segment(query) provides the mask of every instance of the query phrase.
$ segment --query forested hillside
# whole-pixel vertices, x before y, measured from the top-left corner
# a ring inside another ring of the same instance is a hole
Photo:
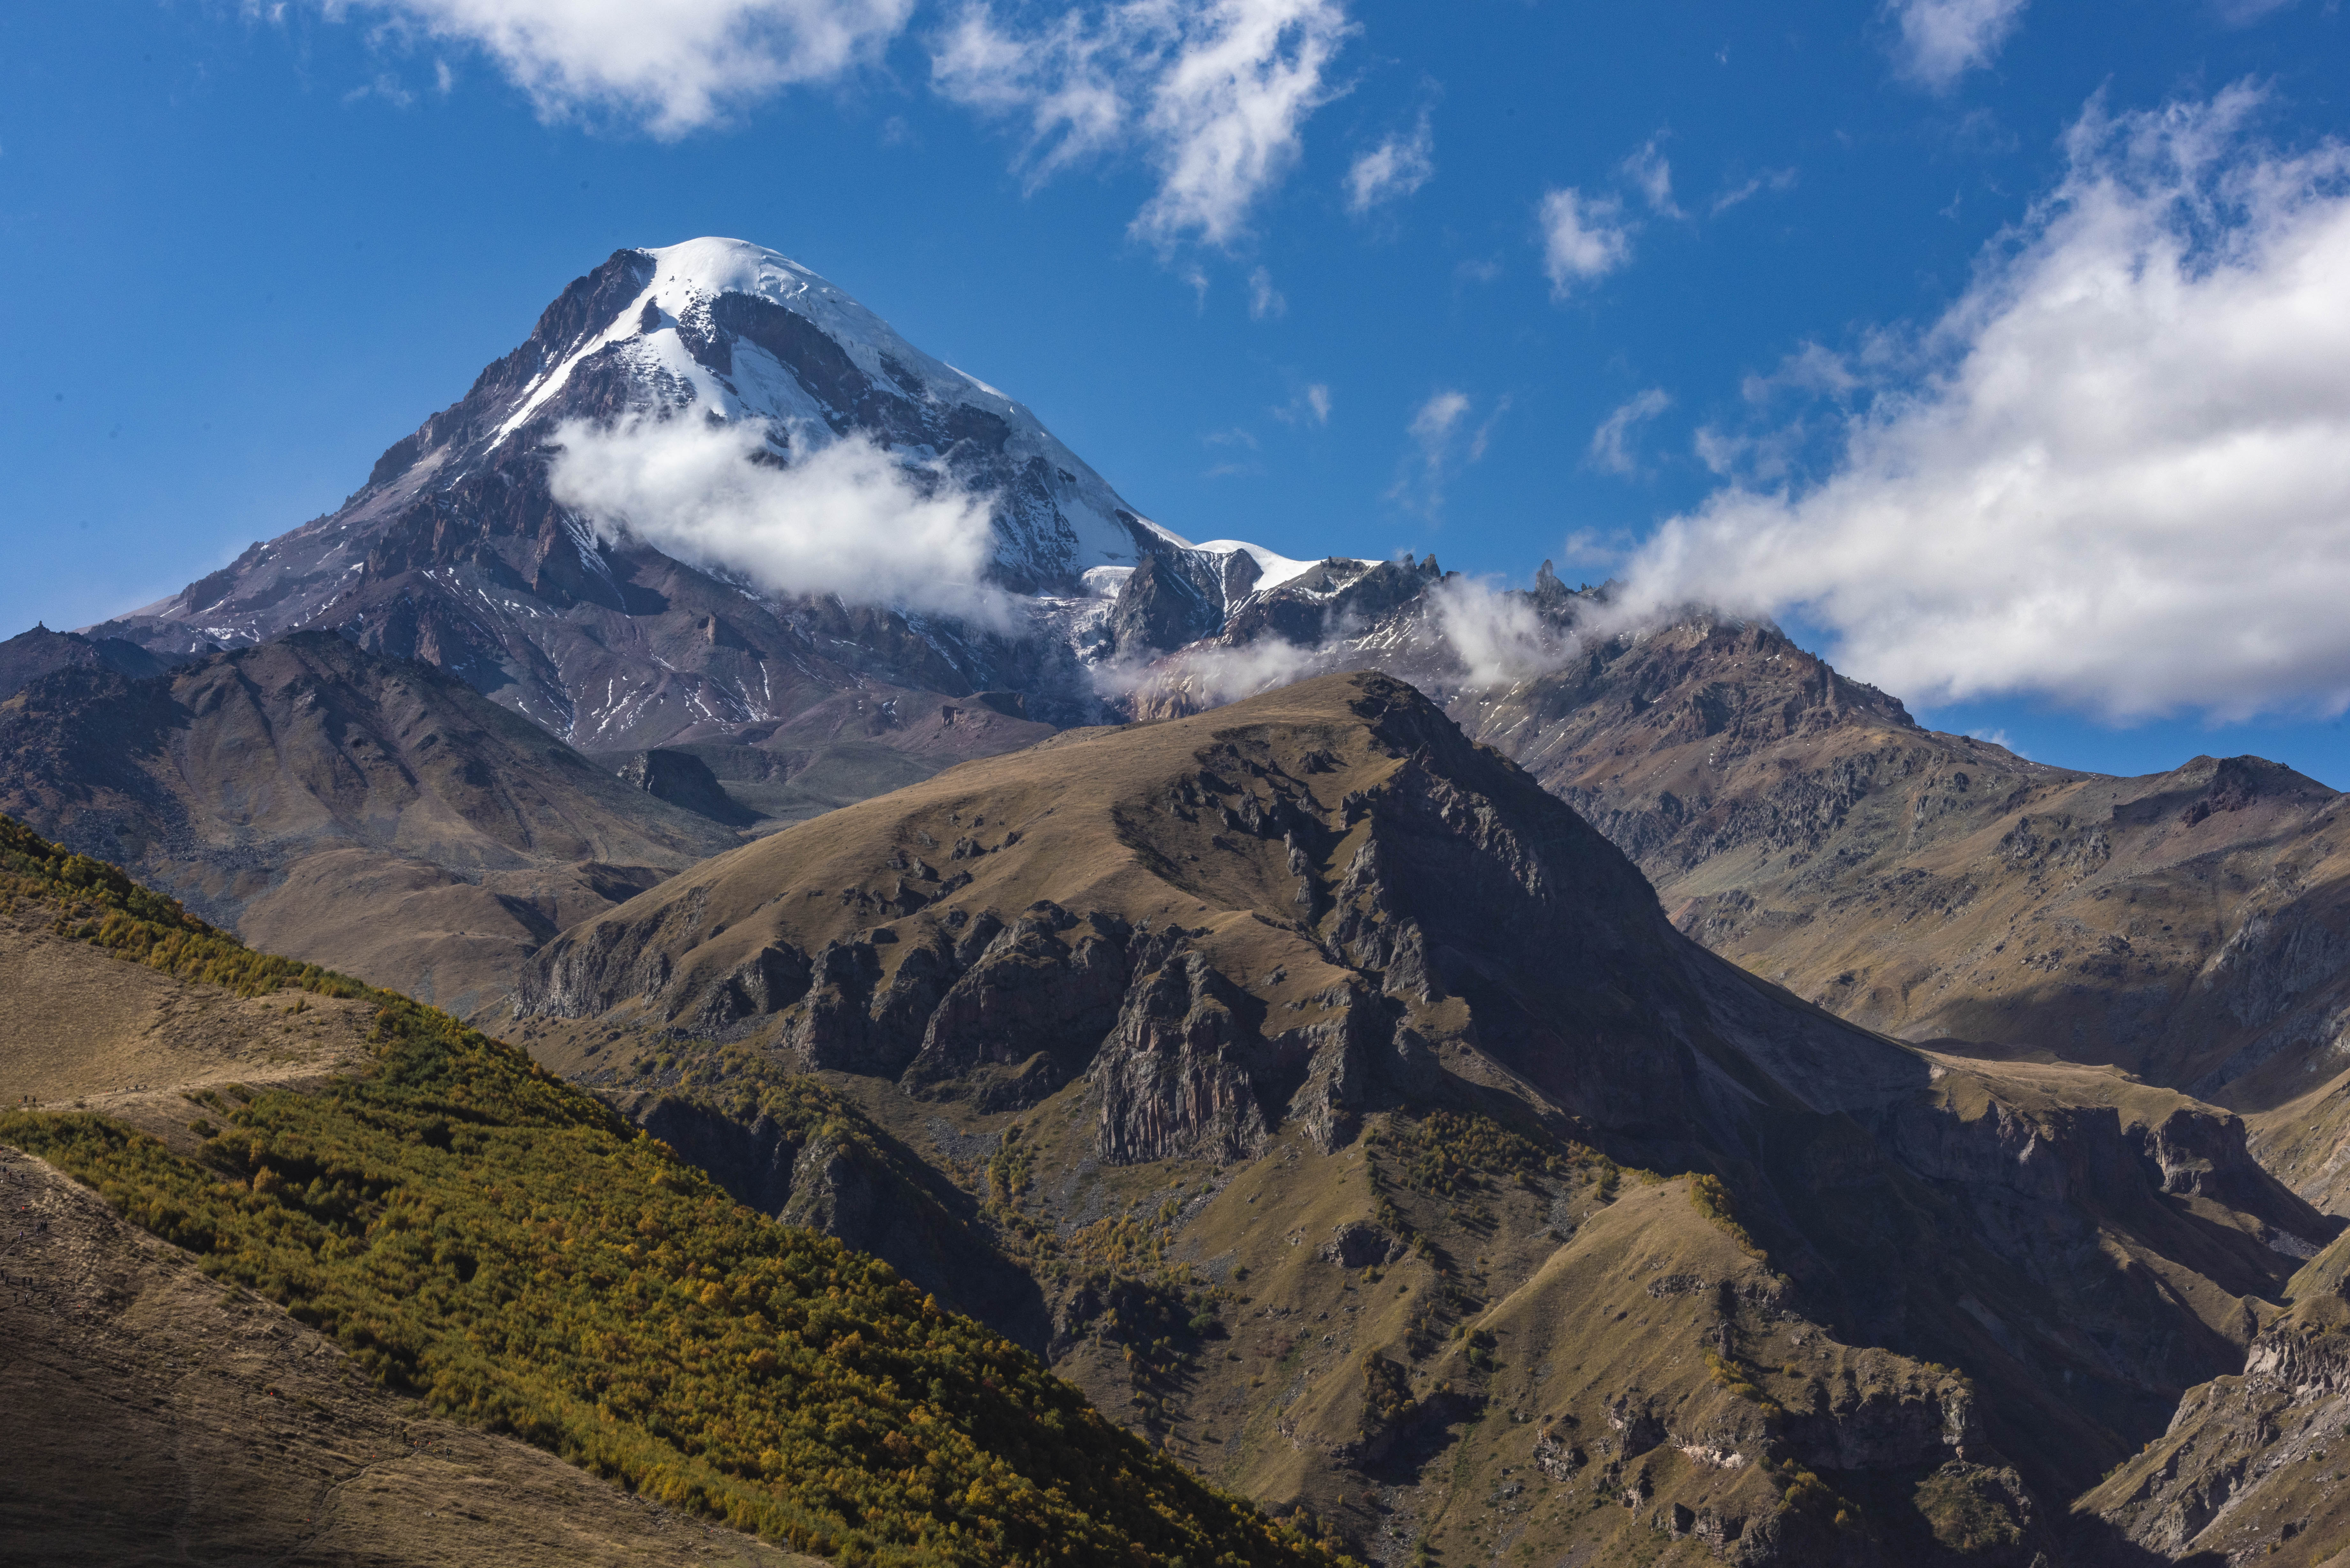
[[[202,1140],[185,1158],[156,1138],[90,1113],[17,1111],[0,1117],[0,1138],[70,1172],[136,1222],[199,1255],[204,1272],[266,1296],[337,1341],[380,1381],[449,1416],[518,1436],[661,1501],[681,1504],[847,1563],[1307,1563],[1331,1559],[1103,1420],[1077,1392],[1007,1339],[941,1308],[875,1260],[740,1208],[704,1176],[589,1096],[445,1014],[319,970],[253,952],[113,871],[0,823],[10,907],[54,909],[53,929],[177,974],[248,993],[292,989],[376,1002],[373,1068],[316,1093],[207,1091],[192,1127]]]

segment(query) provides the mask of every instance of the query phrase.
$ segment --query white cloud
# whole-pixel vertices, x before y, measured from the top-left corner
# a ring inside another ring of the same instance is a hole
[[[1353,161],[1346,179],[1348,210],[1359,217],[1389,202],[1407,198],[1427,184],[1434,174],[1431,116],[1423,109],[1410,136],[1390,136]]]
[[[1251,207],[1295,163],[1304,119],[1337,92],[1325,79],[1333,57],[1353,29],[1340,0],[1124,0],[1107,5],[1072,8],[1042,28],[1013,31],[983,4],[968,6],[941,39],[932,57],[932,84],[948,99],[998,115],[1025,117],[1030,135],[1021,160],[1033,184],[1081,160],[1135,147],[1157,168],[1160,185],[1130,225],[1135,235],[1164,247],[1188,238],[1223,247],[1242,236]]]
[[[1604,472],[1627,475],[1635,472],[1638,465],[1629,445],[1635,427],[1661,414],[1673,400],[1663,389],[1652,388],[1642,391],[1616,409],[1596,429],[1589,443],[1589,461],[1593,466]]]
[[[1652,211],[1665,217],[1678,218],[1683,215],[1672,194],[1670,164],[1659,150],[1660,138],[1652,138],[1644,147],[1626,160],[1622,171],[1626,178],[1639,190]]]
[[[1209,643],[1190,647],[1164,659],[1114,659],[1096,667],[1091,675],[1096,689],[1106,696],[1138,698],[1145,711],[1182,711],[1204,710],[1237,701],[1321,672],[1330,662],[1327,649],[1299,647],[1276,635],[1236,648]]]
[[[1895,53],[1901,73],[1936,91],[1947,89],[1969,70],[1991,64],[2017,26],[2028,0],[1891,0],[1887,7],[1900,32]]]
[[[1446,481],[1461,466],[1477,462],[1485,455],[1494,428],[1512,404],[1509,396],[1499,399],[1482,421],[1470,425],[1474,400],[1456,388],[1437,390],[1415,410],[1406,431],[1418,452],[1417,462],[1408,459],[1388,495],[1390,500],[1431,517],[1442,510]]]
[[[1779,368],[1768,376],[1748,376],[1742,383],[1742,397],[1751,404],[1765,403],[1782,389],[1845,399],[1866,385],[1865,378],[1852,359],[1808,339],[1783,358]],[[1881,348],[1887,347],[1881,338],[1876,340]]]
[[[687,563],[739,574],[764,590],[795,596],[836,595],[847,602],[953,614],[1000,627],[1009,624],[1009,600],[984,576],[997,547],[986,501],[960,490],[938,470],[908,466],[860,435],[793,452],[787,467],[775,463],[765,428],[755,422],[713,423],[687,415],[666,420],[639,418],[605,430],[573,421],[559,428],[549,478],[554,499],[584,516],[605,539],[635,536]]]
[[[550,119],[585,113],[609,114],[639,122],[658,138],[674,138],[712,123],[784,87],[834,79],[873,58],[907,25],[914,0],[663,0],[658,7],[620,0],[318,0],[325,16],[338,19],[353,14],[382,17],[393,29],[482,48]],[[249,15],[283,15],[247,4]]]
[[[1287,404],[1271,410],[1275,418],[1288,424],[1310,423],[1316,426],[1327,426],[1333,406],[1330,389],[1326,383],[1311,383],[1301,389]]]
[[[1284,315],[1286,311],[1286,298],[1274,287],[1268,269],[1260,265],[1252,272],[1248,280],[1250,292],[1249,314],[1253,319],[1262,320]]]
[[[1575,635],[1543,619],[1524,596],[1500,592],[1463,576],[1451,576],[1430,589],[1439,626],[1465,668],[1464,681],[1474,686],[1507,685],[1558,669],[1576,657],[1579,644]]]
[[[1766,191],[1778,193],[1793,188],[1797,180],[1797,171],[1791,167],[1757,174],[1734,186],[1724,189],[1710,204],[1710,214],[1717,216]]]
[[[2335,141],[2289,153],[2258,145],[2248,130],[2259,95],[2241,87],[2207,102],[2112,119],[2094,102],[2067,137],[2068,171],[2059,188],[1989,255],[1971,288],[1913,349],[1912,374],[1838,418],[1838,456],[1818,483],[1768,492],[1738,483],[1661,529],[1635,562],[1630,602],[1656,610],[1703,599],[1736,613],[1796,611],[1834,636],[1833,658],[1859,676],[1927,704],[2029,692],[2118,720],[2186,710],[2230,719],[2262,711],[2338,713],[2350,701],[2350,149]]]
[[[1630,235],[1621,222],[1621,204],[1615,198],[1589,199],[1572,187],[1547,192],[1540,203],[1539,213],[1544,240],[1544,267],[1555,297],[1564,298],[1578,285],[1592,282],[1623,265],[1630,258]]]
[[[1457,389],[1443,389],[1432,395],[1416,410],[1407,429],[1430,462],[1437,462],[1450,446],[1454,432],[1472,407],[1469,396]]]

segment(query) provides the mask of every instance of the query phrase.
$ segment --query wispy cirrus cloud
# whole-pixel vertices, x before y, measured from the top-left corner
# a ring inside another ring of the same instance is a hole
[[[1673,197],[1670,162],[1659,147],[1663,137],[1653,137],[1638,151],[1627,159],[1621,169],[1623,175],[1640,193],[1650,209],[1660,216],[1677,219],[1684,215]]]
[[[1791,167],[1762,172],[1725,187],[1709,202],[1709,215],[1717,216],[1764,192],[1781,192],[1793,188],[1797,179],[1797,171]]]
[[[1415,409],[1405,431],[1412,448],[1388,494],[1389,500],[1431,519],[1442,512],[1448,481],[1461,468],[1482,461],[1496,426],[1512,403],[1508,395],[1498,399],[1482,421],[1475,418],[1475,400],[1458,388],[1438,389]]]
[[[1588,460],[1593,467],[1606,472],[1629,476],[1639,467],[1632,444],[1637,428],[1661,414],[1671,405],[1671,397],[1659,387],[1645,389],[1619,406],[1596,426],[1588,446]]]
[[[1274,286],[1269,269],[1261,265],[1253,268],[1248,279],[1249,294],[1249,313],[1252,319],[1262,320],[1277,317],[1286,314],[1288,301]]]
[[[1127,0],[1120,4],[1073,7],[1040,25],[1024,26],[983,5],[968,5],[940,38],[931,57],[933,87],[946,98],[990,114],[1026,121],[1027,139],[1019,161],[1032,185],[1081,161],[1135,151],[1157,169],[1159,187],[1129,225],[1135,236],[1165,248],[1184,241],[1229,247],[1246,232],[1251,209],[1291,170],[1299,156],[1303,123],[1339,90],[1327,79],[1332,62],[1354,27],[1340,0]]]
[[[1326,383],[1305,384],[1287,403],[1272,410],[1274,418],[1287,424],[1309,424],[1323,428],[1328,424],[1333,406],[1331,392]]]

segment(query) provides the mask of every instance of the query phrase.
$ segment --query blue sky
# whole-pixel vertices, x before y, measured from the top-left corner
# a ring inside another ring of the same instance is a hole
[[[2344,91],[2350,57],[2338,0],[1607,5],[1481,0],[1443,7],[1325,0],[1144,0],[1112,7],[895,0],[396,0],[350,5],[88,2],[0,13],[0,286],[15,306],[0,391],[0,627],[77,625],[151,600],[341,501],[380,452],[522,338],[546,301],[615,247],[725,233],[776,247],[828,275],[928,349],[1020,398],[1142,509],[1191,537],[1242,536],[1295,556],[1434,551],[1446,566],[1522,584],[1545,556],[1571,581],[1613,575],[1768,614],[1948,728],[2000,733],[2040,759],[2129,773],[2251,750],[2350,786],[2350,288]]]

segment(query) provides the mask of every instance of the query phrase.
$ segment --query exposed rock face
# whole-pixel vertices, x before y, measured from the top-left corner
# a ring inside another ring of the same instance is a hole
[[[1115,1018],[1127,983],[1128,962],[1116,922],[1082,925],[1066,911],[1046,902],[1023,914],[1008,928],[983,915],[964,932],[951,961],[961,969],[920,1026],[920,1046],[908,1073],[910,1082],[932,1085],[988,1064],[1016,1067],[1042,1056],[1035,1081],[1025,1085],[1033,1098],[1081,1073]],[[966,967],[961,956],[978,950]]]
[[[1106,625],[1115,648],[1129,656],[1172,649],[1215,632],[1222,618],[1222,605],[1155,556],[1145,556],[1121,586]]]
[[[728,795],[706,762],[688,753],[657,748],[628,755],[617,771],[623,782],[679,807],[723,824],[741,826],[757,818]]]
[[[1377,1225],[1357,1220],[1341,1223],[1320,1250],[1321,1257],[1346,1269],[1360,1269],[1394,1262],[1406,1251],[1401,1242]]]
[[[983,1318],[1035,1349],[1045,1345],[1049,1326],[1036,1285],[994,1249],[972,1223],[969,1199],[928,1175],[881,1133],[844,1107],[834,1107],[827,1121],[789,1123],[764,1114],[743,1124],[691,1101],[667,1095],[644,1095],[624,1101],[622,1107],[637,1123],[714,1176],[737,1201],[789,1223],[823,1231],[879,1258],[951,1307]]]
[[[2251,1346],[2241,1373],[2191,1389],[2180,1402],[2166,1433],[2074,1504],[2080,1563],[2086,1564],[2261,1560],[2309,1565],[2333,1561],[2350,1537],[2350,1496],[2341,1486],[2343,1433],[2350,1425],[2350,1301],[2345,1301],[2343,1280],[2350,1266],[2350,1237],[2323,1251],[2291,1282],[2292,1309],[2271,1322]]]
[[[1263,1145],[1266,1124],[1245,1059],[1260,1052],[1263,1039],[1250,1019],[1262,1006],[1212,968],[1200,954],[1185,952],[1137,981],[1090,1071],[1098,1110],[1096,1145],[1104,1158],[1127,1163],[1181,1158],[1204,1158],[1224,1164],[1253,1156]]]
[[[1162,660],[1129,701],[1139,718],[1201,711],[1228,698],[1214,655],[1274,637],[1296,646],[1285,668],[1378,669],[1419,682],[1477,738],[1496,745],[1576,808],[1653,881],[1678,927],[1707,946],[1853,1021],[1913,1040],[1971,1039],[2125,1067],[2152,1080],[2277,1117],[2256,1125],[2255,1138],[2314,1199],[2350,1192],[2350,1116],[2282,1106],[2320,1085],[2350,1106],[2350,875],[2336,792],[2261,758],[2196,758],[2172,773],[2119,780],[2037,764],[1983,741],[1921,730],[1896,698],[1843,676],[1770,625],[1698,616],[1630,634],[1584,632],[1606,589],[1568,590],[1546,567],[1511,607],[1533,630],[1524,675],[1502,687],[1458,646],[1422,576],[1334,561],[1234,607],[1216,635]]]

